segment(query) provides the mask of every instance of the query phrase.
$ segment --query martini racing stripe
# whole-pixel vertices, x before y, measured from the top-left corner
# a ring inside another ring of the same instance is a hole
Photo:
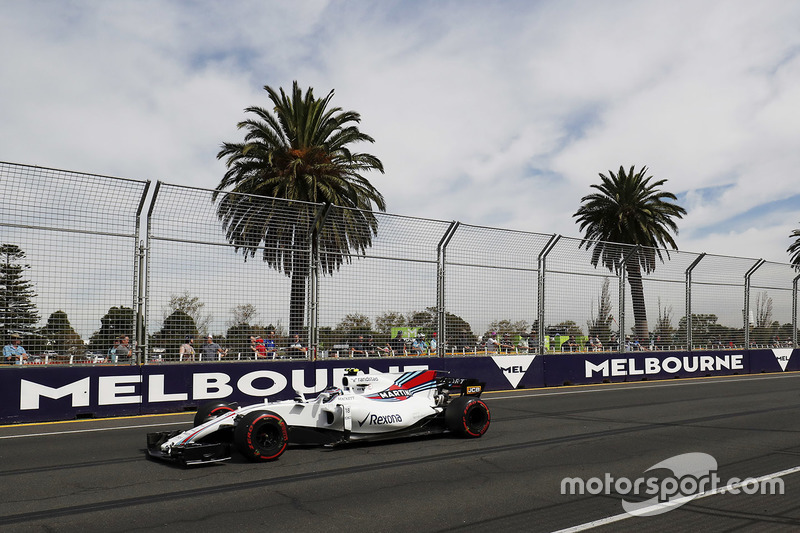
[[[371,399],[382,401],[402,401],[413,395],[426,390],[430,390],[436,388],[436,370],[419,371],[407,372],[402,375],[387,389],[369,397]]]
[[[395,381],[395,385],[404,388],[412,387],[420,381],[432,381],[435,377],[436,371],[432,370],[426,370],[422,371],[418,371],[406,372]],[[408,383],[416,378],[420,378],[413,383]]]

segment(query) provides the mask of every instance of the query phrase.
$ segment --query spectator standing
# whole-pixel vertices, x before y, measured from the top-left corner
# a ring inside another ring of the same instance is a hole
[[[195,351],[193,345],[193,336],[187,336],[184,343],[180,346],[179,353],[179,361],[195,361]]]
[[[529,346],[526,334],[523,331],[520,335],[519,340],[517,344],[517,349],[518,353],[525,353],[529,351]]]
[[[634,351],[641,351],[641,346],[637,337],[631,338],[630,336],[626,336],[625,343],[625,351],[629,352]]]
[[[602,351],[602,343],[597,335],[595,335],[590,337],[589,343],[591,352],[592,351]]]
[[[539,346],[538,331],[532,328],[530,334],[529,332],[528,340],[527,344],[529,353],[537,352]]]
[[[493,331],[490,335],[486,340],[485,345],[486,353],[497,353],[499,348],[499,343],[496,337],[497,333]]]
[[[363,335],[359,335],[357,340],[355,340],[351,346],[350,353],[350,357],[364,356],[368,356],[364,340]]]
[[[116,350],[117,360],[123,363],[127,362],[133,365],[132,350],[131,352],[130,341],[129,336],[124,335],[120,337],[120,343]]]
[[[299,356],[305,356],[307,352],[307,348],[302,345],[301,340],[299,334],[295,334],[292,341],[289,346],[289,353],[290,357]]]
[[[227,351],[222,349],[222,348],[218,343],[214,342],[212,335],[208,335],[206,339],[206,343],[201,347],[200,361],[215,361],[226,355]]]
[[[267,359],[267,352],[263,337],[258,336],[250,336],[251,349],[254,354],[254,359]]]
[[[113,342],[113,346],[108,350],[108,358],[109,362],[116,364],[118,359],[117,351],[120,344],[120,339],[116,338]]]
[[[412,350],[414,353],[414,355],[422,355],[427,349],[427,344],[424,339],[424,334],[420,333],[414,340],[412,344]]]
[[[579,346],[574,336],[575,335],[570,335],[568,339],[564,344],[565,350],[572,352],[574,352],[578,350]]]
[[[3,355],[4,363],[9,364],[17,364],[19,365],[24,364],[28,357],[26,350],[21,345],[21,340],[20,336],[16,334],[11,334],[9,344],[5,345],[3,349]]]
[[[612,333],[610,337],[609,344],[609,349],[613,351],[618,351],[619,349],[619,343],[617,339],[616,333]]]
[[[508,353],[515,349],[514,347],[509,333],[505,333],[502,338],[500,342],[500,348],[503,353]]]
[[[270,331],[267,337],[264,342],[266,350],[267,357],[270,358],[275,359],[277,354],[277,348],[275,338],[275,331]]]
[[[405,341],[402,336],[402,330],[398,330],[396,336],[389,341],[389,345],[393,355],[397,356],[402,355],[407,355],[405,347]]]
[[[438,341],[437,336],[437,332],[434,332],[430,341],[429,346],[429,350],[431,355],[436,355],[437,351]]]

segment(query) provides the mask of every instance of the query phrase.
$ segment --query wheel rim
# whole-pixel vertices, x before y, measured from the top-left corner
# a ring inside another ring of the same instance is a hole
[[[281,433],[280,428],[270,424],[264,424],[255,432],[254,439],[254,443],[258,446],[268,449],[281,444]]]
[[[476,403],[472,405],[465,415],[467,428],[474,434],[478,434],[483,431],[488,422],[489,418],[487,410],[481,407],[481,405]]]

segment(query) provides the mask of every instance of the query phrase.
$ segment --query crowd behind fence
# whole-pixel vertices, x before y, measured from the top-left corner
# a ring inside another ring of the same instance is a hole
[[[731,348],[797,346],[797,271],[792,265],[741,257],[651,249],[604,243],[614,262],[596,261],[594,244],[575,238],[341,208],[174,185],[86,174],[0,162],[0,322],[5,343],[19,335],[32,363],[169,362],[216,360],[388,356],[435,354],[439,356],[597,351],[697,350]],[[114,340],[129,336],[132,357],[113,357]]]

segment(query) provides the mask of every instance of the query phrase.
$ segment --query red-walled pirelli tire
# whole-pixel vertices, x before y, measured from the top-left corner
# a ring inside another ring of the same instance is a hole
[[[284,452],[288,443],[288,431],[286,423],[280,415],[269,411],[254,411],[244,416],[237,424],[234,430],[234,442],[238,450],[247,458],[253,461],[268,461],[276,459]]]
[[[200,405],[194,417],[194,426],[198,426],[212,419],[233,411],[236,410],[229,403],[218,401],[216,402],[210,402]]]
[[[482,436],[489,428],[491,416],[487,405],[481,400],[475,397],[467,396],[461,396],[452,400],[446,408],[445,413],[445,418],[446,426],[448,430],[461,436],[475,438]]]

